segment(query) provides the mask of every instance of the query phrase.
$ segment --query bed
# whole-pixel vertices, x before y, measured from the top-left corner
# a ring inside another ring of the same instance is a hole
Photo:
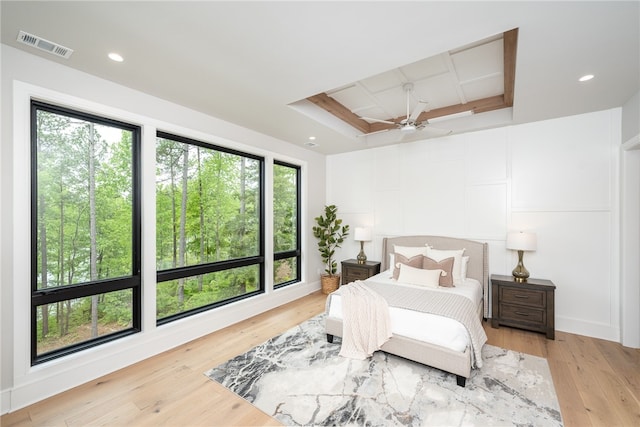
[[[468,331],[465,342],[460,335],[465,333],[466,328],[454,320],[431,314],[419,313],[401,308],[397,308],[389,304],[393,327],[391,337],[379,349],[456,375],[457,385],[464,387],[473,366],[483,364],[477,362],[478,349],[474,352],[470,344]],[[390,255],[399,247],[411,247],[415,248],[428,246],[442,250],[457,250],[464,249],[464,255],[469,257],[466,263],[466,280],[452,288],[437,288],[442,292],[454,292],[468,295],[473,302],[471,307],[473,321],[482,327],[482,318],[489,318],[489,303],[488,244],[476,241],[438,236],[402,236],[384,238],[382,245],[381,273],[366,280],[371,286],[400,285],[397,281],[390,278],[393,268],[390,264]],[[333,342],[333,336],[342,337],[343,327],[341,316],[340,290],[328,295],[326,315],[326,332],[328,341]],[[408,330],[407,324],[419,325],[412,330],[440,331],[436,336],[426,336]]]

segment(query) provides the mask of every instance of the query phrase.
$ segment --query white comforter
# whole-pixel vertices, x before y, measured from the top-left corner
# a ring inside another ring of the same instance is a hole
[[[468,332],[462,324],[455,320],[441,316],[404,309],[390,307],[389,312],[390,316],[392,333],[421,341],[429,342],[456,351],[463,351],[469,346],[470,340]],[[464,283],[452,288],[437,288],[438,291],[456,293],[469,298],[477,308],[482,303],[482,285],[475,279],[467,278]],[[405,286],[414,287],[414,285],[402,284],[393,279],[390,271],[385,271],[366,280],[373,281],[391,286]],[[329,316],[342,319],[342,302],[340,296],[331,294]]]

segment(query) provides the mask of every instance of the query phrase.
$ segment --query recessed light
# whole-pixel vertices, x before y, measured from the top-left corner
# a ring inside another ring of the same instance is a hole
[[[580,83],[581,82],[585,82],[590,80],[594,78],[594,75],[590,74],[588,74],[579,78]]]
[[[124,60],[124,58],[120,55],[117,53],[116,53],[113,52],[108,54],[108,57],[112,60],[116,62],[123,62]]]
[[[308,140],[309,139],[311,141],[315,140],[317,138],[314,136],[309,136]]]

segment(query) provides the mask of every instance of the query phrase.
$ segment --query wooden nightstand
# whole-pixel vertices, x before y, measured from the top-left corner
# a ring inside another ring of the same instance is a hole
[[[523,329],[545,333],[548,339],[554,339],[555,334],[554,317],[554,294],[555,286],[550,280],[530,279],[523,283],[515,282],[513,276],[491,275],[492,297],[492,315],[491,324],[493,328],[497,328],[501,325],[511,326]]]
[[[380,267],[381,263],[376,261],[366,261],[365,264],[360,264],[354,259],[342,261],[341,266],[342,285],[347,284],[357,280],[364,280],[376,274],[380,273]]]

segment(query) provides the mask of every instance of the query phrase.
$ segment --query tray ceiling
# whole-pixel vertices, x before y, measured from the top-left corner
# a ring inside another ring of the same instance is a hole
[[[475,114],[513,106],[513,97],[518,30],[514,29],[495,36],[428,58],[312,96],[306,99],[363,133],[368,134],[396,128],[394,124],[380,123],[386,121],[400,123],[422,102],[424,111],[415,119],[417,123],[462,113],[471,112]],[[405,87],[407,83],[412,83],[412,90],[407,94]]]

